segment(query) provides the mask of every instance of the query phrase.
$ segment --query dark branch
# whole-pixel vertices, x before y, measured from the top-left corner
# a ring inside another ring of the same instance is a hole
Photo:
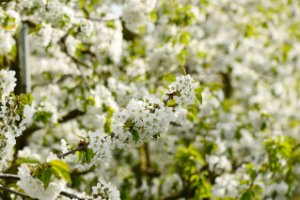
[[[5,3],[7,3],[13,0],[0,0],[0,4]]]
[[[27,195],[13,190],[5,187],[1,185],[0,184],[0,189],[1,189],[10,193],[15,194],[24,198],[34,199],[36,198],[33,198]]]
[[[71,111],[60,119],[57,121],[60,123],[64,123],[80,116],[84,115],[85,113],[84,111],[78,110],[76,109]]]
[[[17,175],[11,174],[0,174],[0,179],[12,179],[19,180],[19,177]]]
[[[81,200],[85,200],[88,198],[81,198],[73,194],[66,192],[63,191],[59,193],[62,195],[73,199],[75,199],[73,198]]]
[[[82,151],[86,150],[87,146],[88,148],[89,143],[85,141],[80,141],[78,145],[78,147],[60,155],[57,157],[61,159],[78,151]],[[112,141],[114,138],[118,139],[118,136],[114,133],[113,132],[108,135],[107,135],[103,138],[102,138],[101,142],[104,142],[104,139],[110,138]]]
[[[24,130],[22,134],[18,139],[17,137],[16,151],[15,153],[17,153],[17,151],[21,149],[25,146],[26,146],[28,137],[32,135],[34,132],[44,128],[45,127],[39,127],[33,124],[33,125]],[[76,109],[74,110],[73,110],[68,113],[60,119],[57,121],[60,123],[64,123],[74,119],[85,114],[85,112]]]
[[[15,191],[0,185],[0,189],[4,190],[11,193],[21,196],[25,198],[36,199],[31,197],[25,194]],[[0,174],[0,179],[11,179],[20,180],[20,179],[17,175],[11,174]],[[70,198],[74,198],[80,200],[84,200],[88,198],[81,198],[76,196],[76,195],[63,191],[59,193],[61,194],[59,195],[62,195]]]
[[[63,158],[67,157],[69,155],[74,153],[78,151],[82,151],[86,149],[87,148],[89,143],[85,143],[82,145],[80,145],[76,148],[69,151],[58,156],[58,158],[62,159]]]

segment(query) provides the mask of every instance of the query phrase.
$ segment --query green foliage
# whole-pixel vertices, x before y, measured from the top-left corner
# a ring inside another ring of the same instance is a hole
[[[82,151],[77,151],[76,153],[78,157],[78,161],[83,164],[87,163],[91,163],[92,160],[95,155],[95,154],[92,149],[87,148],[86,150]]]
[[[47,124],[50,120],[52,117],[52,113],[50,112],[46,112],[48,111],[40,110],[42,111],[38,111],[34,114],[33,118],[34,116],[34,121],[37,122],[41,122],[45,124]]]
[[[276,136],[278,137],[274,138],[267,139],[264,143],[265,148],[268,154],[268,164],[267,162],[268,169],[269,169],[273,172],[277,172],[283,169],[281,168],[283,167],[280,162],[282,159],[287,160],[291,157],[292,153],[292,149],[293,145],[291,144],[292,142],[289,138],[281,136]]]
[[[48,168],[46,168],[42,171],[41,176],[40,178],[44,184],[44,188],[46,189],[49,185],[51,178],[52,174],[52,170]]]
[[[112,132],[111,121],[114,111],[115,110],[111,107],[107,107],[106,105],[103,105],[103,108],[104,112],[108,113],[106,114],[106,118],[104,126],[105,133],[110,133]]]
[[[211,185],[209,181],[208,176],[209,176],[208,171],[205,170],[206,163],[201,154],[193,145],[189,145],[186,149],[186,147],[179,147],[175,156],[176,169],[177,171],[187,183],[188,185],[187,191],[188,190],[192,190],[194,194],[192,195],[198,199],[208,198],[211,197]]]
[[[21,157],[17,159],[17,163],[19,164],[26,163],[36,164],[40,164],[40,161],[34,158],[30,157]]]
[[[204,89],[204,88],[200,86],[201,87],[197,87],[195,90],[195,92],[197,99],[200,103],[201,104],[202,104],[202,100],[203,102],[202,97],[202,93]]]
[[[134,142],[138,142],[140,137],[139,134],[138,130],[137,129],[133,127],[133,128],[130,129],[130,132],[132,136],[132,138]]]
[[[65,161],[59,160],[53,160],[49,162],[49,164],[51,167],[52,172],[57,176],[64,179],[65,180],[69,183],[71,183],[71,179],[70,174],[71,170],[67,163],[63,162]]]

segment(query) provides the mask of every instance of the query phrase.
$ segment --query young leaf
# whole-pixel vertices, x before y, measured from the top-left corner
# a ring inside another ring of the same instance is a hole
[[[71,183],[71,179],[70,174],[71,171],[68,165],[64,162],[60,160],[52,160],[54,161],[50,161],[49,163],[51,166],[54,173],[58,176],[64,179],[69,183]]]
[[[131,128],[131,134],[134,142],[137,142],[139,139],[139,134],[137,129],[133,128],[132,130]]]
[[[62,170],[67,172],[71,172],[71,170],[67,163],[63,162],[65,161],[59,160],[53,160],[48,163],[53,167],[55,167]]]
[[[47,168],[43,170],[41,176],[41,178],[40,178],[44,184],[44,189],[48,188],[51,178],[53,171],[52,173],[51,169]]]
[[[203,101],[202,97],[202,94],[203,88],[199,87],[194,90],[197,98],[199,101],[201,105]]]

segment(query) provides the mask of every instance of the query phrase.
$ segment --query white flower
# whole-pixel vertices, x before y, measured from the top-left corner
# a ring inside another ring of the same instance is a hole
[[[89,145],[88,147],[92,149],[95,154],[93,158],[92,163],[95,165],[104,164],[102,163],[107,163],[108,159],[111,158],[111,148],[113,147],[112,140],[109,136],[104,134],[99,131],[95,132],[93,132],[89,134],[90,142],[89,140]]]
[[[122,25],[120,20],[114,20],[114,21],[111,26],[107,26],[107,24],[105,23],[99,23],[95,24],[94,31],[95,34],[92,34],[91,41],[95,44],[92,48],[92,49],[96,54],[98,59],[101,60],[105,60],[108,56],[115,64],[119,63],[122,55],[123,45],[123,40]],[[101,37],[98,36],[101,35]]]
[[[79,26],[79,30],[81,34],[82,32],[82,34],[87,36],[91,35],[94,29],[94,25],[92,21],[85,19],[80,19]]]
[[[148,69],[148,66],[143,59],[137,58],[139,59],[135,59],[126,69],[128,76],[134,77],[137,76],[141,76],[145,74]]]
[[[74,37],[69,35],[66,40],[66,45],[68,53],[73,56],[75,55],[76,51],[77,48],[80,43],[80,41],[75,38]]]
[[[61,28],[66,28],[64,29],[70,28],[74,20],[74,15],[75,17],[74,10],[57,0],[54,0],[47,3],[47,11],[45,14],[48,19],[52,22],[52,24]]]
[[[284,200],[286,199],[285,195],[287,194],[288,190],[289,186],[288,188],[287,182],[286,184],[284,181],[282,181],[278,183],[269,184],[271,185],[266,185],[266,187],[264,193],[265,196],[271,196],[275,195],[276,197],[276,199],[280,200]]]
[[[64,188],[66,183],[64,181],[60,180],[51,181],[51,182],[47,188],[48,189],[44,189],[44,185],[41,180],[38,179],[31,176],[31,172],[26,164],[22,164],[19,168],[18,175],[20,179],[17,183],[18,186],[24,190],[26,194],[33,198],[37,198],[43,200],[55,200],[60,193]]]
[[[126,26],[130,31],[134,32],[138,32],[139,28],[146,25],[149,19],[148,15],[153,9],[156,3],[156,0],[148,0],[144,1],[136,0],[127,0],[124,5],[123,8],[123,13],[122,17],[125,22]]]
[[[177,68],[178,64],[178,60],[177,56],[181,51],[183,48],[183,46],[179,44],[175,44],[168,42],[162,46],[156,47],[153,51],[149,52],[148,60],[152,70],[157,73],[157,69],[159,71],[171,70],[172,71]]]
[[[6,135],[0,134],[0,172],[4,171],[7,166],[7,162],[11,160],[13,155],[13,150],[14,146],[16,143],[15,136],[14,138],[13,134],[7,134],[6,132]]]
[[[225,157],[227,156],[219,156],[211,155],[206,157],[206,160],[208,164],[210,172],[211,171],[216,171],[214,172],[219,173],[223,171],[223,170],[228,171],[232,170],[231,169],[231,165],[230,161]]]
[[[120,193],[115,186],[114,186],[110,183],[108,183],[100,179],[96,186],[94,186],[92,187],[92,191],[93,199],[96,200],[120,200]]]
[[[29,157],[37,160],[41,160],[41,156],[39,154],[32,151],[31,150],[29,147],[25,147],[24,149],[18,151],[18,157],[21,158],[27,158]]]
[[[16,85],[16,78],[14,77],[15,75],[15,71],[7,70],[0,70],[0,91],[2,102],[6,96],[8,96],[12,91],[13,93],[14,88]],[[1,50],[1,46],[0,48]]]
[[[45,47],[48,46],[51,40],[52,36],[52,31],[53,31],[52,27],[48,24],[43,23],[41,28],[37,33],[38,40],[41,44],[41,45]]]
[[[0,55],[3,55],[9,53],[12,49],[12,48],[15,44],[15,40],[13,38],[11,33],[7,32],[1,32],[0,30],[0,42],[1,40],[0,47]]]
[[[176,81],[170,84],[168,88],[170,88],[169,89],[166,95],[165,93],[165,98],[169,98],[167,96],[173,97],[176,102],[180,105],[190,105],[194,103],[195,99],[195,92],[194,90],[196,89],[197,85],[194,81],[190,75],[188,75],[184,76],[176,77]]]
[[[134,142],[143,142],[148,141],[151,139],[157,139],[161,133],[164,133],[168,130],[169,124],[174,117],[174,113],[173,113],[171,108],[165,107],[162,101],[153,97],[149,96],[141,100],[132,99],[124,110],[115,113],[113,117],[112,128],[114,133],[124,142],[132,141],[137,140]]]
[[[238,188],[239,184],[238,180],[236,180],[235,176],[231,174],[224,174],[216,178],[215,183],[212,187],[212,193],[214,197],[237,197],[239,193],[238,192]]]
[[[25,105],[24,108],[23,114],[24,118],[23,121],[24,125],[26,122],[26,124],[31,122],[32,121],[33,113],[34,115],[34,110],[33,106]]]

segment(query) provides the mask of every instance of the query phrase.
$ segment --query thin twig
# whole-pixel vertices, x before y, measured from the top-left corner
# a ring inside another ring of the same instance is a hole
[[[58,158],[62,159],[78,151],[82,151],[86,150],[87,146],[88,148],[89,143],[84,141],[81,141],[78,146],[79,147],[74,148],[69,151],[58,156]],[[102,138],[101,142],[105,142],[106,139],[110,138],[111,140],[115,138],[116,139],[118,139],[118,136],[113,132],[109,134]]]
[[[88,147],[89,143],[85,143],[84,145],[80,145],[76,148],[69,151],[58,156],[58,158],[62,159],[68,156],[69,155],[74,153],[78,151],[82,151],[86,149]]]

